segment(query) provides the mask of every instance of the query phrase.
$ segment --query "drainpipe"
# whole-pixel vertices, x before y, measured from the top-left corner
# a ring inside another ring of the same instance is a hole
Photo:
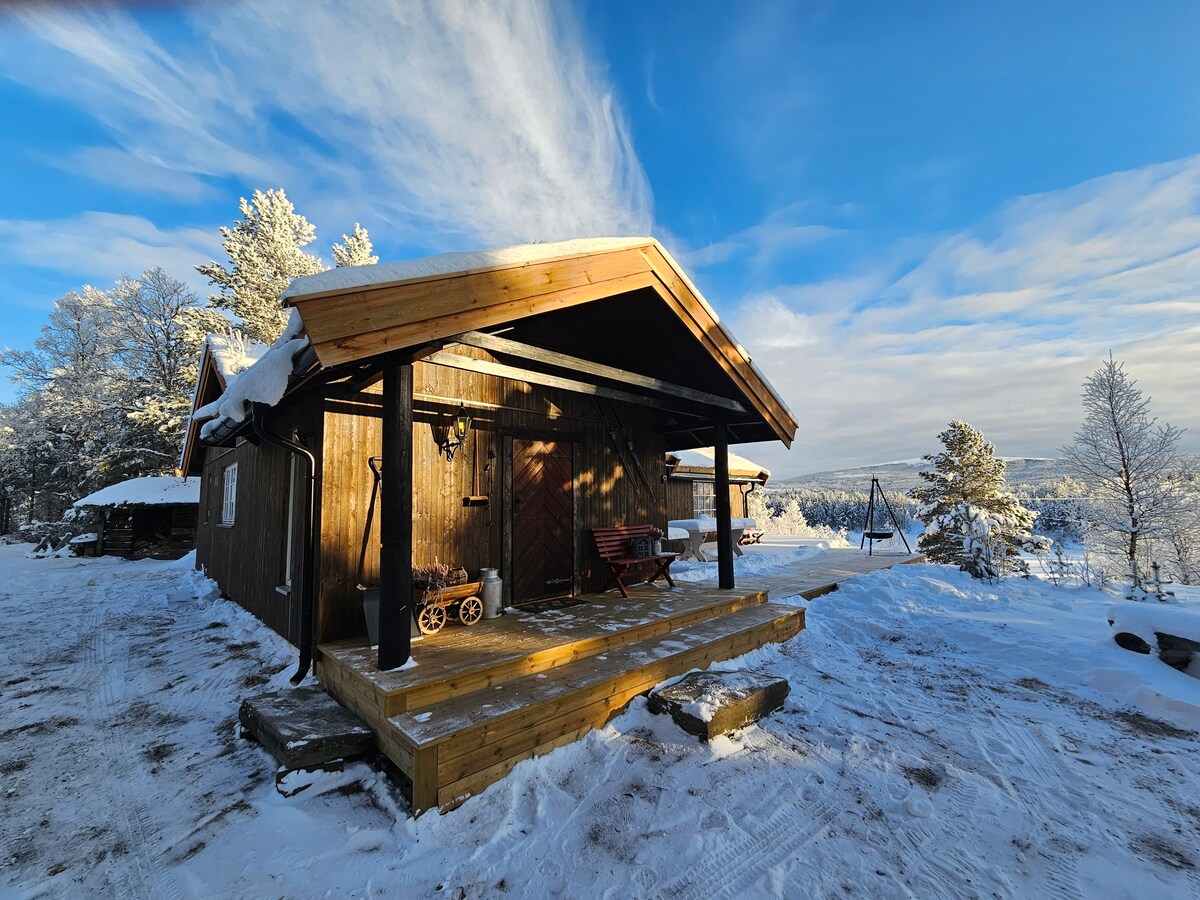
[[[304,446],[268,430],[264,421],[267,404],[256,403],[253,407],[253,428],[256,435],[268,444],[281,448],[295,457],[306,467],[302,503],[305,513],[305,519],[302,525],[301,545],[302,561],[300,598],[301,608],[298,669],[291,679],[293,685],[299,684],[307,674],[312,663],[313,625],[315,609],[313,592],[315,511],[315,471],[316,463],[314,454]]]

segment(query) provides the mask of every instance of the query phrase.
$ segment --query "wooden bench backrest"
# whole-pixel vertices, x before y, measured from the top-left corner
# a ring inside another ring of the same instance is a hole
[[[598,552],[604,560],[626,557],[630,555],[630,542],[632,538],[648,536],[652,526],[648,524],[593,528],[592,530]]]

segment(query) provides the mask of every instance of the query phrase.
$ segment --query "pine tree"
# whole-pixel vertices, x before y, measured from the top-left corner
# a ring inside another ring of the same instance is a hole
[[[242,218],[231,227],[222,226],[223,247],[229,259],[229,269],[215,261],[196,267],[220,292],[209,296],[210,307],[229,310],[241,320],[239,327],[250,339],[271,344],[284,329],[288,316],[281,303],[281,296],[292,278],[317,273],[325,268],[318,258],[302,250],[314,239],[314,226],[295,210],[282,188],[265,192],[255,191],[250,201],[241,198],[239,206]]]
[[[379,257],[373,254],[373,246],[366,229],[355,223],[353,234],[349,235],[343,234],[344,244],[333,244],[332,253],[336,267],[372,265],[379,263]]]
[[[1082,399],[1086,416],[1071,445],[1061,451],[1088,485],[1091,496],[1091,538],[1103,554],[1120,557],[1136,584],[1138,563],[1148,572],[1151,560],[1142,558],[1147,540],[1190,529],[1197,516],[1195,491],[1187,489],[1192,466],[1175,449],[1184,431],[1169,424],[1158,425],[1149,412],[1149,398],[1144,398],[1134,379],[1112,357],[1084,381]]]
[[[976,577],[992,579],[1001,577],[1006,571],[1026,571],[1017,550],[1045,549],[1046,539],[1030,534],[1037,514],[1023,507],[1007,489],[1004,461],[995,456],[995,446],[986,441],[983,434],[965,422],[955,420],[938,436],[946,450],[922,457],[934,467],[919,474],[927,484],[915,490],[913,496],[923,505],[918,516],[927,529],[918,541],[919,549],[933,562],[957,565]]]

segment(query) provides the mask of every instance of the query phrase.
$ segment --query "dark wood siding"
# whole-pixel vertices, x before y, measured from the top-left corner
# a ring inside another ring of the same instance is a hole
[[[695,516],[693,493],[693,483],[692,479],[670,478],[666,484],[667,520],[690,519]],[[730,493],[731,515],[736,518],[747,517],[747,503],[746,496],[751,488],[751,484],[730,484]]]
[[[646,408],[602,401],[609,423],[618,420],[642,464],[644,481],[619,460],[597,405],[588,397],[419,362],[414,367],[415,406],[413,532],[413,565],[441,562],[466,568],[473,579],[482,567],[503,567],[505,524],[511,513],[502,492],[505,467],[512,464],[505,451],[504,436],[565,441],[574,444],[576,581],[581,591],[599,590],[606,586],[606,572],[591,542],[592,526],[654,522],[665,527],[664,437],[656,432],[657,414]],[[324,427],[320,585],[317,641],[328,641],[364,633],[359,579],[370,586],[378,583],[379,509],[371,509],[372,476],[366,461],[381,452],[381,400],[378,387],[353,396],[332,387],[323,401]],[[455,412],[461,399],[474,419],[472,435],[451,463],[439,455],[432,428]],[[488,502],[464,506],[464,497],[489,496]],[[480,358],[491,358],[485,351],[472,351]]]
[[[197,565],[204,568],[224,593],[294,644],[298,641],[300,612],[298,599],[301,523],[304,511],[297,502],[293,510],[293,558],[295,562],[292,593],[280,591],[284,580],[292,467],[292,455],[273,446],[242,441],[230,448],[206,448],[196,541]],[[305,445],[319,448],[313,417],[296,408],[281,411],[267,421],[272,430],[286,434],[296,428]],[[236,513],[232,526],[221,525],[224,469],[234,462],[238,463]]]
[[[482,567],[504,568],[506,528],[511,511],[502,490],[512,437],[569,442],[573,448],[575,590],[587,592],[606,588],[608,577],[591,539],[591,527],[666,522],[665,443],[658,412],[645,407],[603,401],[600,408],[591,397],[419,362],[414,367],[415,400],[413,534],[413,565],[441,562],[466,568],[473,579]],[[367,461],[381,453],[381,397],[378,385],[358,394],[336,385],[301,397],[272,415],[267,426],[285,435],[295,428],[318,457],[316,532],[320,549],[315,566],[317,605],[316,640],[322,642],[365,634],[358,583],[378,584],[380,500],[372,506],[373,477]],[[294,643],[299,632],[299,593],[282,594],[291,456],[274,447],[243,442],[233,448],[207,448],[197,541],[198,561],[229,596]],[[451,463],[442,458],[433,437],[433,426],[454,414],[461,399],[474,419],[472,435]],[[237,519],[232,527],[220,526],[223,467],[236,460],[239,466]],[[608,430],[615,421],[632,447],[643,471],[638,475],[628,450],[618,454]],[[488,502],[464,505],[464,497],[488,496]],[[293,548],[298,569],[300,547]]]

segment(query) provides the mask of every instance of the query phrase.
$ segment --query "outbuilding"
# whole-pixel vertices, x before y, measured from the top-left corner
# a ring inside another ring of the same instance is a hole
[[[112,555],[130,558],[178,559],[194,549],[200,492],[199,477],[145,476],[134,478],[106,487],[80,499],[72,505],[78,510],[93,510],[100,519],[97,532],[97,552],[102,555]]]

